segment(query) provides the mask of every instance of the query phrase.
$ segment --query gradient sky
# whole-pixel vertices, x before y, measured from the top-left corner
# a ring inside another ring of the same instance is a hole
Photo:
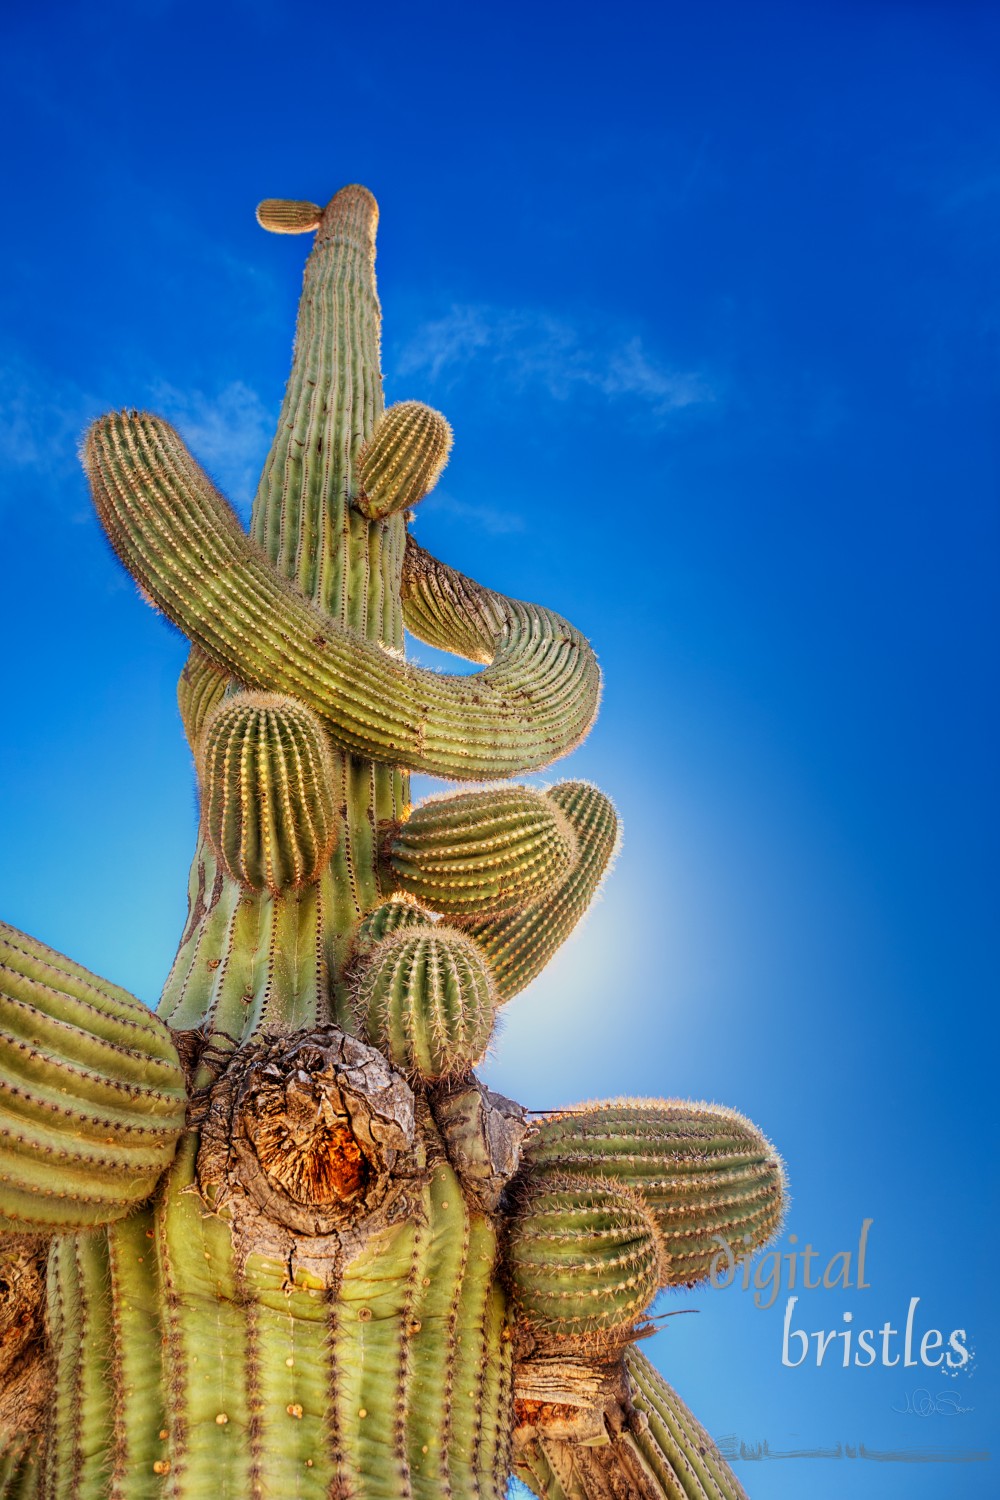
[[[1000,12],[989,3],[675,4],[336,5],[113,2],[8,8],[0,51],[7,218],[0,289],[0,448],[7,729],[0,743],[1,915],[154,1003],[182,925],[197,808],[173,694],[185,647],[116,568],[91,513],[75,450],[85,422],[113,405],[148,405],[175,420],[198,456],[245,514],[281,401],[306,242],[264,235],[252,212],[261,196],[327,198],[348,180],[367,184],[382,204],[379,261],[386,395],[440,405],[457,431],[453,462],[415,525],[421,543],[486,584],[552,605],[591,635],[607,678],[601,720],[584,746],[550,774],[590,777],[615,798],[625,823],[624,853],[586,927],[510,1010],[487,1076],[533,1108],[624,1094],[715,1098],[754,1117],[786,1157],[794,1199],[779,1249],[812,1243],[822,1266],[871,1220],[866,1289],[803,1292],[795,1322],[809,1331],[899,1325],[917,1295],[916,1329],[965,1329],[976,1356],[962,1373],[874,1368],[781,1366],[785,1287],[768,1310],[737,1288],[664,1296],[664,1331],[646,1348],[714,1435],[785,1450],[863,1443],[871,1450],[987,1450],[998,1399],[990,1178],[996,1143],[997,686],[997,342],[1000,331]],[[736,1462],[753,1500],[996,1495],[995,1463],[877,1462],[846,1458]],[[906,1397],[922,1387],[971,1411],[906,1414]]]

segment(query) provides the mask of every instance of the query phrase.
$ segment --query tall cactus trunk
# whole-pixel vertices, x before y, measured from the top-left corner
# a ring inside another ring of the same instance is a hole
[[[600,679],[588,642],[557,614],[485,589],[423,552],[406,534],[409,511],[437,480],[452,439],[444,418],[416,402],[383,409],[374,259],[377,206],[355,185],[326,206],[269,199],[257,212],[266,229],[317,233],[306,271],[291,375],[247,535],[170,427],[148,414],[117,413],[94,424],[83,454],[99,516],[115,549],[144,592],[193,642],[178,696],[198,775],[202,811],[185,928],[157,1013],[24,934],[0,928],[0,1500],[205,1500],[501,1500],[513,1472],[548,1500],[742,1495],[687,1408],[632,1347],[656,1290],[702,1279],[719,1241],[741,1256],[774,1234],[784,1203],[782,1164],[759,1131],[733,1112],[677,1102],[617,1101],[537,1122],[475,1078],[499,1008],[535,977],[588,908],[618,844],[611,803],[586,783],[470,790],[409,808],[409,772],[486,782],[540,768],[574,748],[595,717]],[[404,624],[421,639],[484,665],[477,676],[438,675],[403,661]]]
[[[403,653],[401,580],[406,538],[405,517],[398,513],[372,525],[355,506],[357,456],[384,410],[380,366],[380,312],[374,274],[377,204],[365,189],[351,186],[335,196],[323,215],[305,272],[291,377],[253,508],[251,535],[279,571],[326,613],[370,642]],[[321,877],[292,894],[252,893],[225,873],[203,831],[191,873],[191,916],[158,1009],[172,1027],[210,1027],[240,1042],[267,1028],[295,1029],[325,1020],[352,1025],[344,975],[349,939],[361,916],[381,900],[377,859],[378,827],[406,817],[410,778],[398,767],[355,756],[331,743],[333,801],[338,837]],[[208,678],[208,687],[190,707],[186,727],[196,755],[205,719],[233,683],[194,647],[181,688],[182,704],[189,706],[189,679]]]

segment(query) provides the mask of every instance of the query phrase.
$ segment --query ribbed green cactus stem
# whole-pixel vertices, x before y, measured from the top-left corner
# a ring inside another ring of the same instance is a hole
[[[266,199],[257,206],[256,216],[260,226],[274,233],[295,234],[315,231],[319,225],[323,212],[320,206],[308,201],[300,200]]]
[[[334,768],[322,721],[292,698],[247,692],[222,700],[205,726],[200,750],[203,821],[208,838],[229,876],[251,890],[278,893],[317,881],[331,855],[339,831],[334,800]]]
[[[367,1035],[400,1070],[429,1082],[466,1075],[485,1055],[494,1024],[496,1001],[490,974],[476,945],[460,932],[437,923],[434,927],[402,929],[391,933],[375,947],[357,977],[356,1010]]]
[[[630,1438],[644,1465],[666,1496],[676,1492],[687,1500],[746,1500],[745,1492],[705,1429],[642,1352],[633,1347],[626,1351],[625,1364],[633,1404],[642,1421],[634,1422]]]
[[[727,1245],[735,1259],[757,1250],[777,1233],[785,1211],[787,1195],[784,1167],[777,1152],[756,1126],[735,1111],[719,1106],[667,1100],[621,1100],[585,1106],[540,1121],[524,1150],[524,1169],[538,1185],[570,1175],[596,1183],[615,1181],[641,1194],[657,1222],[665,1250],[664,1285],[692,1285],[707,1278]]]
[[[369,1238],[359,1237],[349,1257],[308,1260],[309,1240],[296,1245],[306,1264],[240,1252],[225,1214],[211,1211],[197,1189],[194,1136],[186,1137],[155,1203],[104,1232],[58,1239],[49,1266],[49,1323],[54,1351],[54,1391],[46,1447],[46,1500],[238,1497],[373,1500],[503,1500],[510,1467],[509,1410],[513,1353],[506,1302],[495,1280],[497,1235],[491,1220],[470,1208],[427,1123],[429,1159],[423,1172],[406,1183],[401,1217]]]
[[[359,490],[355,503],[360,511],[370,520],[382,520],[417,504],[432,490],[447,462],[452,444],[452,430],[442,414],[420,402],[398,402],[386,410],[378,421],[358,460]]]
[[[452,677],[409,665],[343,627],[283,581],[242,530],[234,514],[168,424],[145,413],[121,413],[102,418],[87,435],[83,454],[98,514],[118,557],[162,611],[211,657],[249,685],[295,696],[325,719],[337,743],[356,754],[445,777],[482,780],[542,768],[578,744],[592,725],[598,704],[599,674],[588,643],[572,626],[544,608],[507,601],[495,635],[493,664],[479,675]]]
[[[613,805],[605,795],[588,783],[573,781],[559,784],[545,794],[555,809],[565,817],[577,843],[577,857],[566,875],[543,895],[519,910],[494,916],[473,917],[463,922],[463,929],[475,938],[488,960],[501,1001],[507,1001],[526,987],[542,970],[574,930],[593,901],[618,847],[619,825]]]
[[[630,1345],[624,1355],[627,1409],[611,1413],[600,1442],[580,1442],[543,1430],[515,1447],[514,1473],[541,1500],[694,1500],[748,1500],[745,1492],[708,1433],[642,1352]]]
[[[585,1335],[620,1336],[630,1330],[648,1307],[662,1281],[662,1250],[655,1220],[640,1195],[622,1186],[565,1177],[532,1182],[516,1204],[504,1261],[519,1316],[533,1331],[571,1338]]]
[[[357,184],[342,188],[322,211],[313,247],[306,263],[295,336],[294,359],[276,431],[255,498],[251,523],[253,539],[279,572],[327,614],[369,640],[398,651],[404,643],[398,590],[406,530],[402,515],[373,527],[349,501],[357,493],[356,458],[384,411],[379,359],[380,313],[374,270],[378,208],[372,194]]]
[[[186,1081],[167,1027],[134,998],[15,929],[0,924],[0,1228],[39,1234],[107,1223],[145,1201],[172,1158],[186,1117]]]
[[[522,907],[564,878],[578,856],[577,841],[568,820],[549,797],[529,787],[504,787],[432,798],[418,807],[402,825],[394,828],[386,844],[385,861],[391,879],[423,905],[450,918],[484,915]]]

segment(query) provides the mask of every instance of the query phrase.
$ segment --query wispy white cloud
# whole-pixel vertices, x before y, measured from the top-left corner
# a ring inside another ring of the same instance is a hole
[[[276,415],[267,410],[257,393],[242,381],[235,380],[212,395],[198,390],[183,392],[165,383],[155,384],[148,395],[151,407],[175,424],[194,455],[215,480],[232,503],[244,509],[250,505],[269,446]]]
[[[79,443],[88,424],[117,403],[103,394],[87,392],[72,380],[55,381],[42,367],[16,353],[0,354],[0,473],[29,475],[50,494],[57,490],[78,500],[85,493],[78,458]],[[275,419],[254,390],[237,379],[213,393],[181,391],[163,382],[134,390],[134,405],[152,410],[174,423],[192,452],[234,504],[245,510],[249,506],[269,445]],[[75,520],[89,516],[89,506],[80,505]]]
[[[473,304],[453,306],[443,317],[423,323],[398,353],[395,367],[400,376],[421,372],[435,382],[450,384],[473,365],[490,365],[497,375],[519,391],[541,383],[555,399],[565,399],[584,388],[610,399],[631,398],[659,417],[683,408],[713,401],[716,393],[701,372],[675,370],[649,352],[638,335],[622,339],[579,328],[546,313]]]
[[[8,471],[31,471],[48,481],[76,472],[78,440],[85,426],[100,411],[100,403],[73,383],[55,384],[39,369],[15,353],[0,359],[0,466]]]
[[[498,536],[523,532],[525,528],[525,518],[515,511],[494,506],[461,500],[446,490],[437,486],[421,505],[420,511],[433,510],[455,518],[474,527],[487,535]]]

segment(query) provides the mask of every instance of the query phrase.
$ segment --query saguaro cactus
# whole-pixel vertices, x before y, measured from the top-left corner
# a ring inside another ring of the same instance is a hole
[[[548,765],[578,744],[596,715],[599,675],[586,639],[553,612],[483,588],[427,554],[406,534],[409,511],[435,482],[451,447],[449,424],[416,401],[383,410],[374,265],[376,202],[354,185],[325,206],[269,199],[257,212],[266,229],[317,236],[306,268],[291,377],[247,535],[174,431],[157,417],[129,411],[103,417],[88,433],[83,457],[100,519],[125,568],[193,644],[178,696],[200,783],[201,819],[186,926],[156,1014],[26,935],[0,929],[0,1495],[71,1500],[220,1497],[500,1500],[513,1473],[548,1500],[741,1495],[703,1430],[635,1346],[657,1289],[702,1280],[720,1241],[740,1256],[769,1239],[782,1214],[783,1168],[759,1130],[726,1109],[674,1102],[612,1101],[537,1121],[474,1076],[500,1007],[527,985],[573,929],[593,897],[617,843],[613,805],[591,785],[485,786],[410,806],[408,772],[490,783]],[[440,676],[403,660],[403,631],[483,665],[478,676]]]

